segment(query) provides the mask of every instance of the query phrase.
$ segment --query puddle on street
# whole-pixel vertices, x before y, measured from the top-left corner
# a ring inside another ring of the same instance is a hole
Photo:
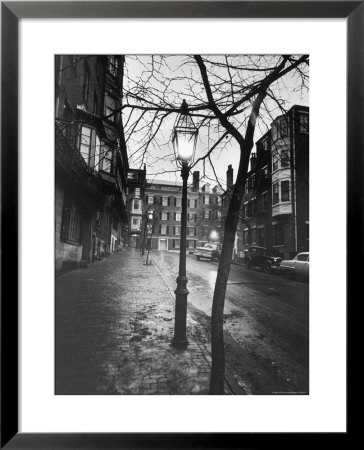
[[[212,289],[214,289],[217,275],[217,271],[215,270],[213,271],[209,271],[208,275],[208,279],[209,287]]]

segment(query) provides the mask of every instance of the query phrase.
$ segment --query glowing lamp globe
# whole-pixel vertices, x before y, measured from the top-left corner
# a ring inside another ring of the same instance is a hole
[[[188,108],[187,104],[184,99],[181,108],[181,112],[178,117],[173,130],[172,137],[172,142],[177,161],[183,164],[187,164],[193,161],[197,141],[198,131],[193,122],[192,118],[188,112]]]

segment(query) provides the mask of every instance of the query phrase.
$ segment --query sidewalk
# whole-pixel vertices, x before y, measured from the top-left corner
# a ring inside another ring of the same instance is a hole
[[[204,346],[192,332],[196,326],[188,313],[187,324],[189,345],[186,350],[177,350],[170,346],[174,329],[174,296],[163,281],[163,276],[154,265],[143,265],[144,258],[137,249],[129,249],[116,253],[104,260],[92,264],[86,269],[79,269],[56,278],[56,394],[132,394],[188,394],[208,394],[208,390],[211,367],[211,358],[209,349]],[[225,394],[232,394],[230,387],[226,384]]]

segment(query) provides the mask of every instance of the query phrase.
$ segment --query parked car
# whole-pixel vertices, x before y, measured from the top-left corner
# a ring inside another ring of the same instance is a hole
[[[278,270],[282,259],[274,250],[269,250],[264,247],[255,246],[251,246],[248,250],[246,256],[246,265],[249,269],[254,266],[259,267],[269,274],[272,270]]]
[[[301,252],[296,255],[292,260],[283,260],[280,265],[279,271],[284,274],[288,278],[296,278],[309,279],[309,252]]]
[[[214,260],[218,260],[220,258],[221,248],[220,244],[218,244],[206,243],[204,246],[200,247],[196,247],[194,254],[197,260],[200,260],[200,258],[204,258],[209,259],[212,261]]]

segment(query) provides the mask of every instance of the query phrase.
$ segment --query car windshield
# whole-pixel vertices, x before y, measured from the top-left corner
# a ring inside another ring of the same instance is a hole
[[[296,257],[297,260],[302,261],[307,261],[308,259],[308,254],[302,253],[303,254],[298,254]]]

